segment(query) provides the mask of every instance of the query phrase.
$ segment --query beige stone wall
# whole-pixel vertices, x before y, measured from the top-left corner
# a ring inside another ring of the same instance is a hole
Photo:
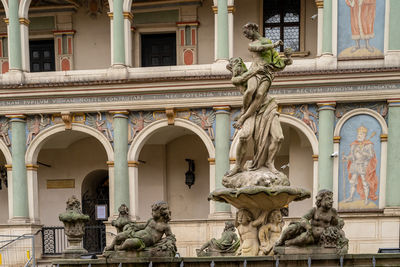
[[[84,138],[74,143],[66,149],[45,149],[39,152],[38,161],[42,162],[51,166],[51,167],[40,166],[38,172],[39,204],[40,220],[42,224],[47,226],[58,225],[62,225],[58,219],[58,215],[65,211],[65,201],[74,194],[79,199],[81,199],[81,187],[84,177],[95,170],[101,169],[108,170],[106,163],[107,159],[105,151],[99,142],[93,138]],[[75,179],[75,188],[59,189],[47,189],[46,182],[49,179]]]
[[[8,188],[5,187],[3,183],[2,185],[3,187],[1,191],[0,189],[0,211],[1,209],[0,216],[0,224],[5,224],[9,218],[8,199]]]
[[[200,23],[198,30],[198,64],[209,64],[214,62],[214,14],[212,10],[212,4],[213,6],[212,0],[204,0],[202,6],[198,8],[198,19]]]
[[[73,16],[73,28],[76,32],[74,39],[74,69],[78,70],[93,69],[103,69],[108,68],[111,64],[110,31],[110,20],[107,14],[105,13],[99,15],[94,19],[87,15],[84,8],[80,8]]]
[[[318,13],[318,11],[314,0],[305,0],[306,4],[305,9],[304,15],[305,14],[304,22],[305,28],[305,37],[304,35],[305,43],[305,51],[310,51],[310,55],[306,58],[312,58],[316,57],[317,53],[317,33],[318,29],[317,26],[318,18],[315,18],[313,21],[310,17]]]
[[[209,171],[208,154],[206,148],[199,137],[195,135],[186,135],[176,139],[167,144],[167,187],[168,201],[171,208],[172,216],[175,220],[186,219],[203,219],[208,217],[209,211],[209,204],[207,200],[209,192]],[[189,189],[185,182],[185,173],[188,169],[188,164],[185,159],[194,159],[195,165],[195,184]]]
[[[139,210],[138,215],[141,220],[146,220],[151,217],[151,205],[156,202],[162,200],[167,200],[165,191],[166,185],[166,149],[165,145],[145,145],[142,150],[139,157],[140,160],[145,162],[144,164],[140,164],[138,169],[139,201]]]

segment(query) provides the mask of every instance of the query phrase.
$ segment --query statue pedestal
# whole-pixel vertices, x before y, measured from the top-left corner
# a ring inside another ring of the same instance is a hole
[[[170,251],[157,251],[153,248],[149,248],[141,251],[105,251],[103,254],[104,257],[109,258],[115,261],[123,260],[124,261],[129,261],[129,259],[133,259],[132,260],[140,258],[174,258],[176,254],[172,255],[174,253]]]
[[[317,246],[311,246],[303,247],[291,246],[289,247],[279,246],[274,248],[274,250],[275,254],[282,255],[294,255],[292,254],[301,255],[311,255],[324,254],[328,254],[337,255],[337,249],[335,248],[325,248]]]

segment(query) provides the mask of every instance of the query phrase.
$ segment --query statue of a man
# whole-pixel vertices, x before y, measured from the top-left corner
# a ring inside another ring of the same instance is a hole
[[[274,173],[278,173],[274,165],[274,160],[283,140],[283,135],[281,126],[278,118],[277,105],[274,99],[268,95],[269,88],[274,77],[273,72],[282,70],[288,65],[292,64],[290,49],[285,51],[285,57],[281,58],[279,54],[274,48],[283,44],[282,41],[272,43],[270,39],[261,36],[258,31],[258,26],[253,23],[248,23],[243,28],[243,32],[246,37],[251,40],[248,48],[252,55],[252,65],[248,71],[242,61],[240,67],[231,61],[228,67],[233,73],[232,81],[239,89],[243,94],[243,106],[241,114],[237,121],[233,126],[240,130],[238,134],[239,141],[236,153],[236,163],[233,169],[228,172],[227,176],[232,176],[237,173],[243,171],[245,160],[245,155],[250,141],[254,141],[254,155],[252,163],[248,170],[256,170],[264,166]]]

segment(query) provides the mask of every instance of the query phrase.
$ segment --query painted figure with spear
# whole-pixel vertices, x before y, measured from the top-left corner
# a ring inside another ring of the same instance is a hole
[[[376,174],[377,158],[374,149],[374,143],[370,140],[376,135],[374,131],[368,139],[366,139],[368,130],[365,126],[360,126],[357,130],[357,139],[350,144],[350,151],[349,155],[343,155],[342,158],[343,162],[347,162],[347,168],[350,187],[350,195],[344,202],[352,202],[356,191],[364,201],[365,206],[369,203],[368,199],[374,201],[378,199],[376,193],[378,186],[378,178]]]

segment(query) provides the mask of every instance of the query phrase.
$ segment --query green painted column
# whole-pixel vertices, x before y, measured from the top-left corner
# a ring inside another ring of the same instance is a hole
[[[391,50],[400,50],[400,31],[398,27],[399,27],[400,23],[400,15],[399,17],[400,9],[400,1],[398,0],[390,0],[389,25],[389,45],[388,49]]]
[[[222,179],[224,175],[230,168],[229,154],[230,144],[230,116],[229,107],[218,107],[213,109],[216,111],[215,151],[215,189],[223,188]],[[215,202],[215,212],[231,212],[231,207],[227,204],[219,202]]]
[[[10,54],[9,55],[9,66],[10,70],[14,69],[15,70],[22,70],[21,42],[20,25],[18,12],[19,6],[19,1],[15,0],[8,1],[9,7],[9,25],[8,29],[9,47]]]
[[[222,59],[229,59],[229,36],[228,15],[228,11],[227,0],[218,0],[218,4],[217,23],[218,23],[217,28],[218,33],[217,38],[218,38],[217,43],[217,60]]]
[[[323,13],[323,30],[322,49],[322,54],[332,54],[332,0],[324,0]]]
[[[12,155],[12,171],[13,213],[13,219],[28,219],[29,217],[28,199],[27,180],[27,173],[25,161],[26,143],[26,123],[25,116],[21,115],[16,116],[10,116],[11,127],[12,137],[11,149]]]
[[[318,169],[318,190],[325,189],[333,190],[333,159],[331,156],[333,152],[334,123],[334,119],[335,103],[330,101],[329,103],[318,103],[319,109],[319,146]]]
[[[114,0],[113,3],[113,37],[112,35],[113,41],[113,60],[112,64],[114,65],[118,65],[120,64],[125,65],[125,50],[124,29],[124,25],[123,4],[123,0]]]
[[[386,189],[386,207],[400,207],[400,196],[399,192],[400,186],[400,134],[400,98],[395,100],[389,100],[388,123],[388,134],[387,157],[387,166]]]
[[[128,148],[128,112],[115,112],[113,117],[114,133],[114,211],[117,212],[120,205],[123,204],[127,205],[129,207],[130,202],[129,193],[129,177],[127,156]]]

